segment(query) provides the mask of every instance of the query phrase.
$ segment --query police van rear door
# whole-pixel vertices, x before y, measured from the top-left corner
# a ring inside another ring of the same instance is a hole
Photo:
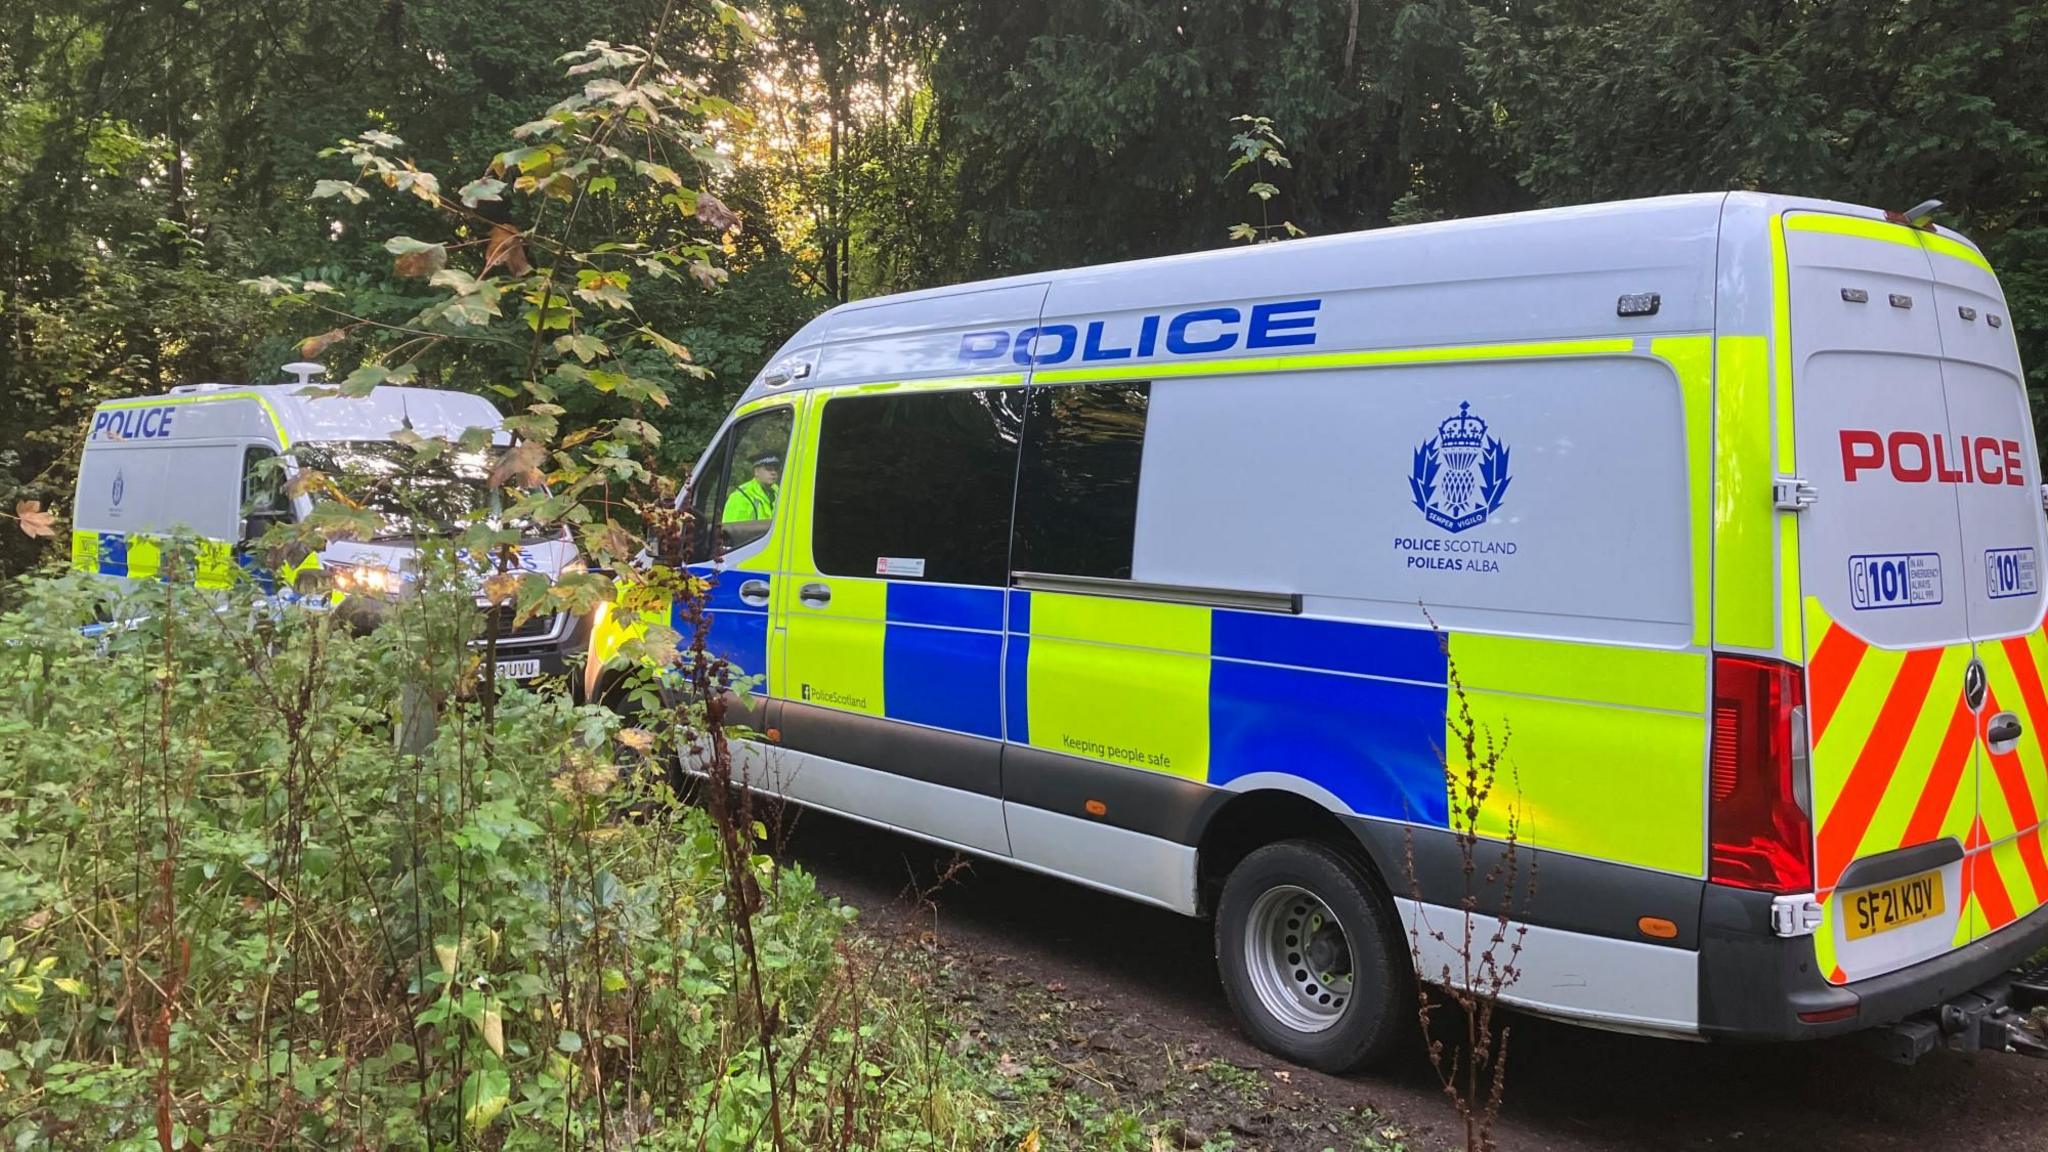
[[[1976,823],[1969,832],[1964,877],[1971,938],[1981,938],[2030,913],[2048,897],[2048,852],[2044,852],[2042,813],[2048,812],[2048,759],[2044,759],[2044,734],[2048,734],[2048,697],[2043,685],[2048,653],[2041,631],[2044,601],[2041,566],[2045,547],[2038,452],[2014,335],[1998,284],[1983,256],[1955,239],[1923,233],[1935,281],[1932,292],[1944,353],[1941,364],[1951,424],[1963,455],[1958,493],[1964,569],[1959,585],[1984,678],[1984,698],[1978,710],[1979,768]]]
[[[1971,664],[1970,565],[1958,504],[1964,466],[1947,396],[1931,260],[1911,228],[1815,211],[1784,216],[1792,342],[1797,461],[1813,500],[1798,518],[1817,891],[1826,913],[1814,940],[1819,970],[1833,983],[1847,983],[1902,968],[1969,942],[1961,850],[1976,821],[1975,717],[1964,697]]]

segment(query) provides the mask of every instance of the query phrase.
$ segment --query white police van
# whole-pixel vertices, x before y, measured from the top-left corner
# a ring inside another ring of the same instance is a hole
[[[363,398],[306,394],[319,364],[292,364],[298,383],[253,386],[206,384],[179,386],[164,395],[103,401],[90,417],[75,493],[71,550],[73,568],[124,582],[179,579],[217,590],[244,579],[279,595],[313,594],[373,615],[376,604],[403,591],[418,539],[447,536],[499,506],[501,495],[488,484],[490,464],[482,453],[453,450],[427,463],[394,437],[402,430],[454,442],[469,428],[489,429],[502,445],[501,414],[489,401],[463,392],[411,387],[379,387]],[[377,517],[377,530],[365,540],[334,541],[278,572],[265,569],[250,546],[274,525],[307,517],[318,492],[294,492],[293,478],[310,471]],[[588,620],[566,613],[546,613],[518,622],[507,606],[490,607],[479,600],[479,611],[497,615],[498,675],[516,681],[563,675],[585,652]],[[521,568],[554,576],[582,567],[575,547],[562,532],[536,532],[517,549]],[[173,534],[187,534],[196,544],[193,557],[168,561],[164,550]]]
[[[1469,882],[1459,848],[1467,723],[1507,749],[1497,785],[1476,812],[1482,881],[1513,841],[1539,880],[1512,903],[1513,1005],[1597,1027],[1684,1038],[1796,1039],[1883,1025],[1906,1056],[1938,1043],[2023,1047],[2012,1005],[2048,1001],[2048,968],[2011,973],[2048,940],[2048,637],[2043,627],[2041,469],[2009,308],[1983,254],[1920,215],[1766,194],[1714,193],[1433,224],[1011,278],[844,304],[811,322],[768,361],[699,467],[691,494],[716,652],[762,682],[736,759],[756,788],[1216,922],[1216,958],[1233,1007],[1256,1040],[1296,1061],[1337,1069],[1383,1054],[1414,1010],[1410,979],[1456,977]],[[783,465],[771,500],[726,499],[770,455]]]

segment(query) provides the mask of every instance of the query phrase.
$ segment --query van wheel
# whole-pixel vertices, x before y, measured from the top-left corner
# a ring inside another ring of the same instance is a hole
[[[1216,915],[1216,955],[1226,995],[1240,1024],[1261,1047],[1289,1061],[1328,1072],[1343,1072],[1385,1059],[1407,1034],[1414,1017],[1413,968],[1400,924],[1386,900],[1355,864],[1333,849],[1317,842],[1297,840],[1268,845],[1245,858],[1226,879]]]

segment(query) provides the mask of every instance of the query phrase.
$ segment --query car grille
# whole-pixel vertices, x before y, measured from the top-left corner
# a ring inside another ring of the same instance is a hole
[[[499,645],[526,643],[547,639],[556,634],[561,617],[557,614],[540,613],[516,623],[517,609],[511,605],[498,605],[481,608],[482,619],[477,636],[477,644],[485,644],[495,628]]]

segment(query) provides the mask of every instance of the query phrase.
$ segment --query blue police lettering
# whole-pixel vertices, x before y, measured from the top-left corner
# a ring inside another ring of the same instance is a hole
[[[1106,322],[1097,320],[1088,325],[1082,356],[1084,361],[1096,361],[1126,359],[1132,355],[1132,349],[1128,347],[1118,348],[1105,348],[1101,346]]]
[[[1236,308],[1213,308],[1190,311],[1174,317],[1168,328],[1167,349],[1169,353],[1179,355],[1194,355],[1225,351],[1236,345],[1238,334],[1228,326],[1238,324],[1242,316]],[[1187,330],[1194,324],[1214,322],[1223,327],[1221,331],[1208,339],[1189,339]]]
[[[1252,307],[1244,346],[1249,350],[1280,347],[1311,346],[1315,343],[1314,326],[1321,302],[1320,298],[1259,304]]]
[[[1048,323],[1016,330],[996,329],[969,332],[961,335],[957,358],[963,365],[1007,360],[1019,366],[1052,366],[1073,361],[1100,362],[1150,358],[1158,353],[1163,328],[1165,355],[1188,356],[1218,353],[1240,348],[1251,351],[1314,346],[1321,303],[1320,298],[1255,303],[1247,309],[1226,305],[1197,308],[1170,314],[1155,313],[1080,323]]]
[[[146,408],[102,410],[96,414],[89,435],[89,439],[113,439],[117,440],[167,438],[172,434],[172,424],[177,410],[169,405]]]
[[[1025,329],[1018,333],[1013,344],[1012,360],[1019,365],[1040,364],[1058,364],[1073,356],[1079,336],[1075,326],[1068,324],[1053,324]],[[1040,341],[1048,337],[1058,341],[1057,352],[1046,352],[1039,348]]]
[[[985,331],[965,334],[962,338],[959,358],[962,362],[1000,358],[1009,350],[1010,338],[1008,331]]]

